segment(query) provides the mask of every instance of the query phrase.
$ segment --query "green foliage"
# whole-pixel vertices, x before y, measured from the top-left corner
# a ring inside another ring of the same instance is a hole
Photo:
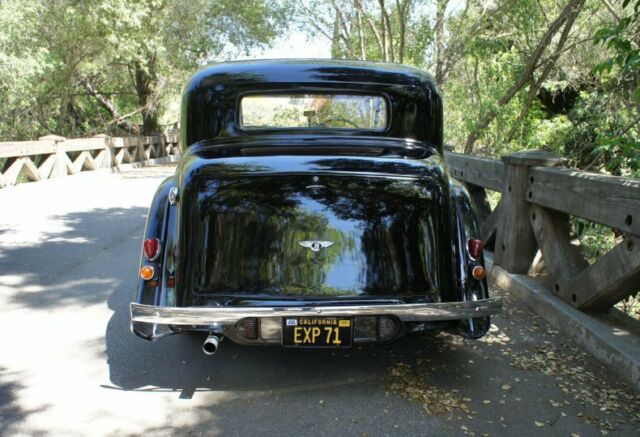
[[[630,9],[631,0],[625,0],[624,7],[628,14],[620,19],[616,24],[599,29],[596,33],[594,43],[609,49],[610,56],[604,61],[594,67],[593,71],[602,79],[603,88],[608,94],[603,99],[613,96],[618,98],[618,106],[604,119],[613,120],[610,127],[595,137],[596,146],[593,150],[593,161],[602,161],[605,170],[617,174],[631,173],[636,176],[640,175],[640,143],[638,139],[640,132],[638,125],[640,121],[640,48],[638,44],[640,17],[640,0],[636,0]],[[620,100],[628,104],[619,107]]]
[[[284,26],[283,9],[281,3],[262,0],[192,0],[188,2],[169,0],[7,0],[0,2],[0,99],[4,102],[0,109],[0,139],[29,139],[48,133],[75,136],[100,132],[119,132],[120,128],[135,127],[142,123],[157,131],[160,122],[171,124],[178,120],[174,102],[187,78],[197,68],[212,61],[229,58],[270,42]],[[174,108],[172,114],[163,113],[166,107]]]

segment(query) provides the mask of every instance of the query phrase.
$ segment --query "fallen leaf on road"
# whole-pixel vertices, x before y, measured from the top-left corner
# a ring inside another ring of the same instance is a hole
[[[467,414],[472,414],[473,412],[469,404],[460,397],[458,390],[446,389],[441,389],[426,383],[423,379],[423,375],[408,365],[403,363],[396,363],[389,370],[389,377],[387,383],[388,390],[410,400],[416,401],[422,403],[423,411],[427,414],[441,414],[458,410],[462,411]]]

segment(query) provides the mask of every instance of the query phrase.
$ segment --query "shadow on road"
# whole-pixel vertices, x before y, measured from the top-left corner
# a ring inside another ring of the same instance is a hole
[[[403,361],[412,360],[414,356],[426,354],[436,355],[454,365],[463,358],[446,346],[446,337],[425,337],[411,336],[391,345],[369,345],[342,350],[296,350],[273,346],[242,346],[225,339],[215,356],[205,356],[200,349],[205,335],[189,334],[174,335],[152,343],[139,339],[129,332],[129,298],[124,290],[117,290],[109,299],[109,306],[114,312],[107,328],[106,341],[111,381],[116,386],[126,390],[146,389],[152,385],[154,391],[178,391],[181,398],[191,398],[196,391],[258,391],[306,389],[358,380],[367,384],[381,384],[390,363],[399,360]]]
[[[8,430],[22,422],[30,415],[48,408],[44,406],[36,410],[33,409],[29,410],[20,405],[17,393],[24,388],[20,381],[21,377],[20,372],[11,372],[4,367],[0,367],[0,435],[3,435],[3,430]]]
[[[59,230],[43,234],[35,242],[16,245],[3,245],[0,249],[0,271],[4,277],[2,285],[13,287],[19,292],[13,293],[9,299],[10,303],[34,309],[53,309],[71,305],[88,305],[99,304],[107,299],[112,283],[120,279],[118,272],[110,272],[107,266],[89,277],[81,269],[83,265],[114,250],[119,245],[128,241],[137,243],[141,239],[147,208],[122,208],[96,209],[82,212],[76,212],[47,218]],[[114,257],[120,256],[116,249]],[[61,276],[67,280],[61,281]]]

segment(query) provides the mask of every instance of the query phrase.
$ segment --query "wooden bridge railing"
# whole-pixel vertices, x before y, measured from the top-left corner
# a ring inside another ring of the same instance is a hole
[[[105,168],[116,168],[122,164],[147,161],[148,160],[178,154],[178,134],[168,134],[159,136],[135,137],[110,137],[103,135],[90,138],[68,139],[54,135],[42,137],[37,141],[9,142],[0,142],[0,188],[24,181],[37,181]]]
[[[505,156],[500,161],[450,153],[446,153],[446,161],[452,176],[466,183],[479,211],[483,239],[495,248],[495,263],[511,273],[528,273],[539,249],[554,292],[575,307],[586,310],[604,310],[640,290],[640,181],[564,168],[565,160],[549,153],[538,151],[528,151]],[[599,223],[616,230],[624,236],[623,241],[589,265],[571,228],[569,215]],[[501,200],[492,212],[486,198],[486,189],[502,192]]]

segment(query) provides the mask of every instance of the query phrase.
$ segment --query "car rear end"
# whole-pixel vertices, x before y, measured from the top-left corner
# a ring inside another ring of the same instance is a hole
[[[457,206],[439,155],[427,146],[414,143],[409,154],[406,142],[372,139],[353,141],[352,147],[361,147],[361,154],[345,154],[344,146],[332,140],[315,141],[314,146],[288,144],[283,154],[278,141],[269,138],[268,143],[235,145],[204,144],[189,151],[182,161],[181,178],[174,187],[179,195],[172,206],[168,200],[167,226],[163,228],[170,236],[161,239],[174,248],[163,251],[166,259],[157,261],[160,271],[157,289],[167,307],[133,305],[133,322],[156,326],[154,333],[170,333],[183,330],[207,331],[246,344],[278,344],[295,347],[349,347],[355,343],[392,341],[411,331],[430,329],[468,330],[468,319],[482,320],[496,309],[497,301],[488,299],[484,276],[477,281],[475,295],[466,290],[475,279],[458,269],[469,270],[471,262],[481,266],[481,261],[470,259],[465,247],[468,237],[458,235],[474,231],[464,224],[474,220],[460,215],[473,213]]]

